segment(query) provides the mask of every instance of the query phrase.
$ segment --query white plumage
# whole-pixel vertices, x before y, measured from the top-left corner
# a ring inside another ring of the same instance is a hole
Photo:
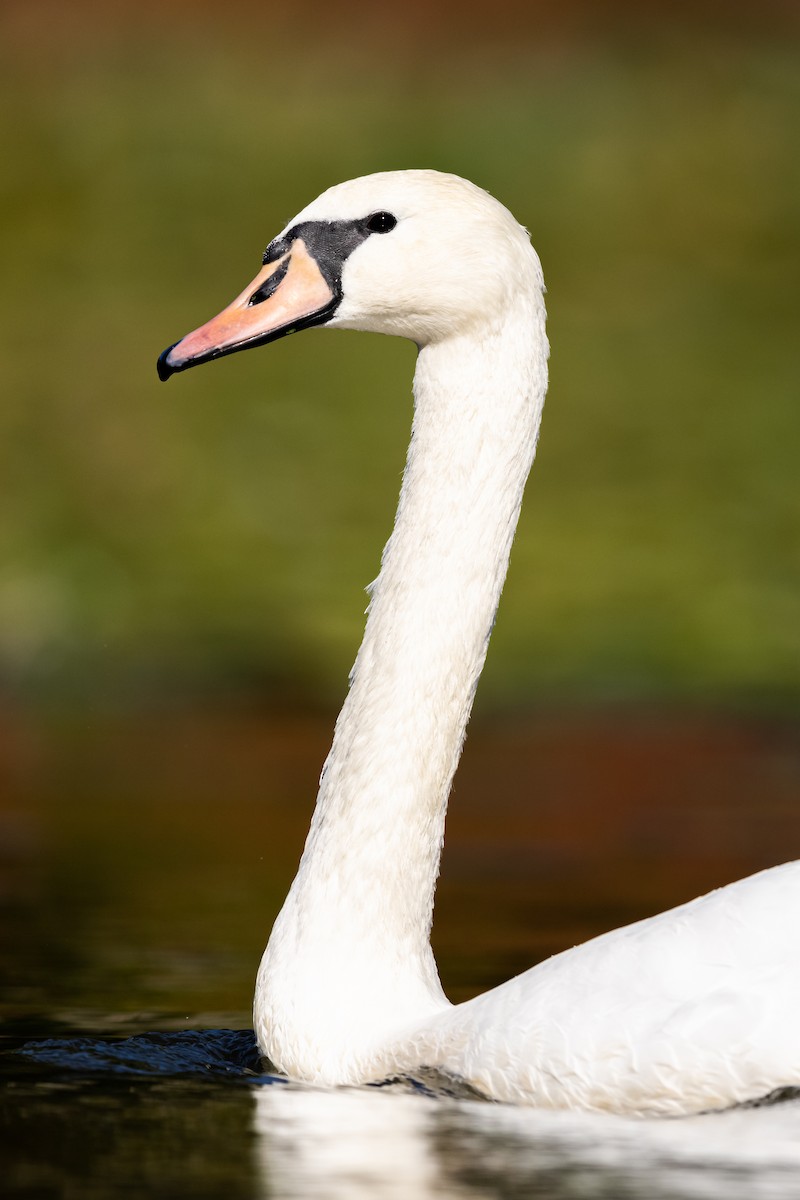
[[[493,623],[538,431],[548,379],[542,271],[526,233],[500,203],[462,179],[428,170],[377,174],[332,188],[302,212],[270,247],[260,285],[287,264],[321,264],[328,292],[314,275],[315,307],[298,305],[283,282],[259,312],[249,289],[236,301],[248,324],[231,342],[230,309],[163,355],[165,374],[291,330],[301,309],[304,322],[402,335],[418,343],[413,430],[395,524],[372,593],[367,625],[323,775],[311,828],[295,881],[272,931],[257,979],[253,1019],[262,1053],[293,1078],[325,1084],[355,1084],[430,1067],[463,1079],[491,1098],[545,1106],[671,1114],[723,1107],[800,1081],[800,863],[786,864],[555,957],[489,993],[454,1008],[443,994],[429,940],[447,799]],[[288,296],[276,317],[269,307]]]

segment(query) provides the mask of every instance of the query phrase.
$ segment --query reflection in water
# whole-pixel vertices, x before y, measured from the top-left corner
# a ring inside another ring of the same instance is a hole
[[[125,1039],[65,1037],[36,1040],[0,1056],[0,1144],[14,1148],[3,1160],[3,1195],[73,1195],[89,1200],[115,1194],[303,1200],[442,1200],[489,1196],[676,1200],[753,1200],[757,1197],[794,1200],[800,1175],[800,1103],[796,1101],[683,1119],[659,1120],[525,1109],[444,1095],[431,1078],[421,1087],[407,1083],[357,1089],[316,1089],[263,1073],[249,1030],[143,1034]]]
[[[255,1124],[262,1195],[273,1200],[389,1200],[413,1196],[418,1198],[496,1196],[587,1198],[710,1198],[796,1197],[800,1164],[800,1104],[794,1103],[673,1120],[637,1120],[612,1116],[539,1111],[471,1101],[440,1100],[373,1089],[330,1090],[264,1087],[255,1090]]]
[[[376,1089],[328,1090],[265,1087],[255,1090],[255,1126],[258,1137],[258,1157],[265,1197],[324,1197],[339,1200],[369,1200],[376,1197],[394,1200],[443,1194],[442,1170],[435,1144],[437,1102],[416,1096],[387,1094]],[[455,1187],[448,1190],[453,1196],[468,1194]]]

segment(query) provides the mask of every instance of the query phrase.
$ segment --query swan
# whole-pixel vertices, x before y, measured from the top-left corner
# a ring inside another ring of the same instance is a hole
[[[443,992],[429,939],[447,802],[506,572],[526,479],[533,460],[547,384],[548,347],[541,266],[526,231],[498,201],[467,180],[425,169],[377,173],[330,188],[297,215],[267,247],[260,273],[226,309],[160,355],[160,378],[312,326],[365,330],[407,337],[417,344],[413,427],[395,521],[371,595],[365,632],[322,775],[313,819],[298,870],[260,962],[254,1001],[254,1024],[261,1054],[288,1077],[321,1085],[355,1085],[428,1069],[462,1080],[490,1099],[545,1107],[671,1115],[723,1108],[800,1082],[800,862],[786,863],[557,955],[487,993],[453,1007]]]

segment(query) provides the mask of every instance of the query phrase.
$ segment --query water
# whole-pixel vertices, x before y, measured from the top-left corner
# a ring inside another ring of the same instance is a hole
[[[250,1033],[208,1032],[138,1036],[114,1042],[97,1038],[41,1040],[4,1057],[8,1084],[1,1099],[4,1127],[15,1134],[4,1194],[97,1197],[112,1195],[309,1198],[536,1196],[541,1197],[796,1197],[800,1159],[800,1102],[671,1121],[636,1121],[619,1117],[534,1111],[455,1098],[429,1087],[399,1083],[379,1088],[323,1090],[298,1086],[261,1072]]]
[[[475,1100],[434,1079],[394,1081],[382,1087],[329,1090],[302,1087],[263,1072],[248,1026],[252,978],[268,928],[299,852],[329,724],[235,713],[229,720],[200,717],[140,724],[15,729],[4,745],[2,992],[0,999],[0,1174],[3,1196],[342,1197],[773,1197],[796,1196],[800,1177],[800,1103],[793,1101],[682,1120],[660,1121],[526,1110]],[[444,981],[454,999],[468,996],[564,945],[761,866],[800,854],[800,752],[791,730],[752,724],[644,719],[609,720],[532,721],[477,730],[454,798],[435,934]]]

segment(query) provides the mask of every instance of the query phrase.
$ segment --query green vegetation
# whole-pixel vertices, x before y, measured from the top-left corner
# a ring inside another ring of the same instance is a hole
[[[4,285],[0,306],[1,440],[0,671],[14,694],[33,700],[129,701],[240,687],[305,701],[339,696],[360,635],[365,596],[391,523],[409,424],[414,348],[385,338],[314,332],[159,385],[154,371],[157,352],[227,303],[256,271],[261,249],[287,218],[326,185],[371,170],[426,164],[472,177],[502,199],[531,230],[549,285],[552,379],[542,438],[486,676],[483,704],[591,697],[796,705],[800,697],[800,338],[799,46],[784,39],[699,37],[535,49],[530,45],[481,57],[466,46],[443,64],[304,53],[283,55],[209,34],[181,41],[129,33],[43,51],[6,41],[0,76],[0,213]]]

